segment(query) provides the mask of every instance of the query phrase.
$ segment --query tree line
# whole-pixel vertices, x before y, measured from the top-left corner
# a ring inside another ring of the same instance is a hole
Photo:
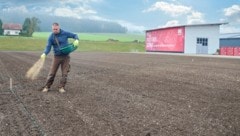
[[[33,18],[25,18],[24,23],[23,21],[22,29],[20,35],[23,36],[27,36],[31,37],[34,32],[39,32],[44,31],[42,32],[47,32],[51,31],[51,24],[53,23],[52,20],[53,20],[56,22],[60,23],[61,27],[62,27],[68,31],[79,32],[99,33],[127,33],[127,28],[115,22],[105,21],[98,20],[84,19],[77,19],[77,20],[73,18],[65,18],[53,17],[52,19],[41,17],[41,22],[40,19],[36,17],[31,17]],[[0,35],[2,35],[4,30],[2,28],[3,23],[1,19],[0,20]],[[18,22],[17,21],[21,19],[19,18],[12,21]]]
[[[30,18],[26,18],[22,26],[22,31],[21,29],[20,35],[23,36],[31,37],[32,35],[35,31],[39,31],[40,29],[39,25],[41,22],[38,18],[34,17]],[[2,26],[3,28],[3,23],[1,19],[0,20],[0,35],[3,35],[4,30],[3,30]]]
[[[61,27],[62,28],[67,31],[79,32],[94,33],[127,33],[127,28],[123,26],[118,23],[110,21],[97,20],[87,19],[77,19],[65,17],[66,18],[60,17],[52,17],[52,19],[49,19],[47,16],[46,18],[42,17],[41,19],[42,23],[40,25],[41,29],[40,31],[48,32],[51,31],[51,26],[49,26],[53,23],[52,20],[53,20],[56,22],[60,23]]]
[[[26,18],[23,24],[21,33],[20,34],[20,35],[25,36],[31,37],[32,35],[35,31],[39,31],[40,29],[39,25],[41,22],[38,18],[34,17],[30,18]]]
[[[2,29],[3,23],[1,19],[0,20],[0,35],[3,35],[3,27]]]

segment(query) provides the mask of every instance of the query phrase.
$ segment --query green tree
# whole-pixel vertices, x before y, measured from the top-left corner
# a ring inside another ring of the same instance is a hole
[[[40,29],[39,25],[41,22],[38,18],[34,17],[30,20],[32,21],[32,25],[34,32],[36,31],[40,31]]]
[[[0,21],[0,35],[3,35],[3,27],[2,29],[3,24],[1,18]]]
[[[26,36],[28,36],[31,22],[30,18],[26,18],[23,25],[21,35]]]
[[[35,31],[39,31],[40,29],[39,24],[41,23],[39,19],[35,17],[31,17],[33,18],[26,18],[24,22],[23,27],[21,34],[21,35],[31,37],[32,35]]]

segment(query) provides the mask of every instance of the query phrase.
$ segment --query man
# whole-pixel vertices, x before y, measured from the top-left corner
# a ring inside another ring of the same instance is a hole
[[[61,78],[59,87],[59,91],[60,93],[64,93],[65,92],[65,88],[64,88],[67,81],[67,76],[70,68],[69,61],[70,63],[70,58],[69,54],[65,54],[60,51],[60,48],[64,47],[68,45],[68,38],[72,38],[76,40],[73,43],[74,46],[78,46],[79,42],[79,38],[78,38],[77,34],[71,33],[60,29],[60,25],[57,23],[53,23],[52,28],[52,34],[49,36],[47,44],[44,52],[41,56],[41,59],[45,59],[48,54],[51,50],[52,46],[54,51],[54,56],[51,68],[48,76],[47,81],[42,91],[43,92],[48,92],[49,89],[53,83],[59,66],[61,66],[62,77]]]

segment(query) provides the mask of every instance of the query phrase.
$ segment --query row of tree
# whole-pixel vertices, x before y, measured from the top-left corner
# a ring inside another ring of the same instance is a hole
[[[38,18],[34,17],[30,18],[26,18],[24,22],[22,27],[23,27],[21,32],[20,35],[25,36],[31,37],[34,32],[36,31],[40,31],[40,29],[39,25],[41,22]]]
[[[41,18],[41,31],[47,32],[51,31],[51,25],[53,20],[56,22],[60,23],[61,27],[62,28],[67,31],[77,32],[96,33],[125,33],[128,31],[126,27],[123,26],[116,22],[110,21],[97,20],[82,18],[84,19],[78,19],[67,17],[52,17],[50,20],[47,16],[46,18],[42,17]]]
[[[3,28],[2,27],[3,23],[1,19],[0,20],[0,35],[3,35]]]
[[[22,31],[21,29],[20,35],[25,36],[31,37],[32,35],[35,31],[39,31],[40,29],[39,25],[41,22],[38,18],[34,17],[30,18],[26,18],[22,26]],[[4,31],[2,27],[3,27],[3,23],[1,19],[0,20],[0,35],[3,35],[3,31]]]
[[[73,18],[53,17],[50,19],[47,17],[41,17],[41,22],[40,19],[36,17],[31,17],[33,18],[25,18],[25,19],[22,26],[22,30],[20,34],[20,35],[25,36],[31,37],[34,32],[38,31],[42,31],[47,32],[51,31],[51,24],[53,23],[52,20],[53,20],[56,22],[60,23],[61,27],[62,27],[68,31],[79,32],[101,33],[127,33],[127,28],[115,22],[107,21],[96,20],[86,19],[77,19],[77,20]],[[3,34],[3,31],[2,26],[3,24],[0,18],[0,35]],[[21,18],[17,17],[13,19],[10,19],[14,22],[18,22],[20,19]],[[40,28],[41,26],[41,30]]]

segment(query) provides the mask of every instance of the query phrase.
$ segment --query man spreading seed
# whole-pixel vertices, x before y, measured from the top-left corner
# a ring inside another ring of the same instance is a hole
[[[69,57],[70,52],[62,52],[61,49],[68,46],[68,38],[72,38],[76,40],[73,43],[73,48],[74,46],[75,50],[79,43],[79,39],[77,35],[73,33],[65,31],[61,29],[60,30],[60,25],[57,23],[53,23],[52,28],[52,34],[49,36],[47,44],[43,54],[41,55],[41,59],[45,59],[48,54],[51,50],[52,45],[53,46],[54,54],[54,56],[51,68],[48,76],[47,81],[42,91],[43,92],[48,92],[49,89],[53,83],[55,76],[60,65],[61,67],[62,77],[60,81],[59,90],[59,92],[63,93],[65,92],[65,88],[64,88],[67,81],[67,76],[70,69],[70,64],[69,66],[70,59],[70,55]]]

